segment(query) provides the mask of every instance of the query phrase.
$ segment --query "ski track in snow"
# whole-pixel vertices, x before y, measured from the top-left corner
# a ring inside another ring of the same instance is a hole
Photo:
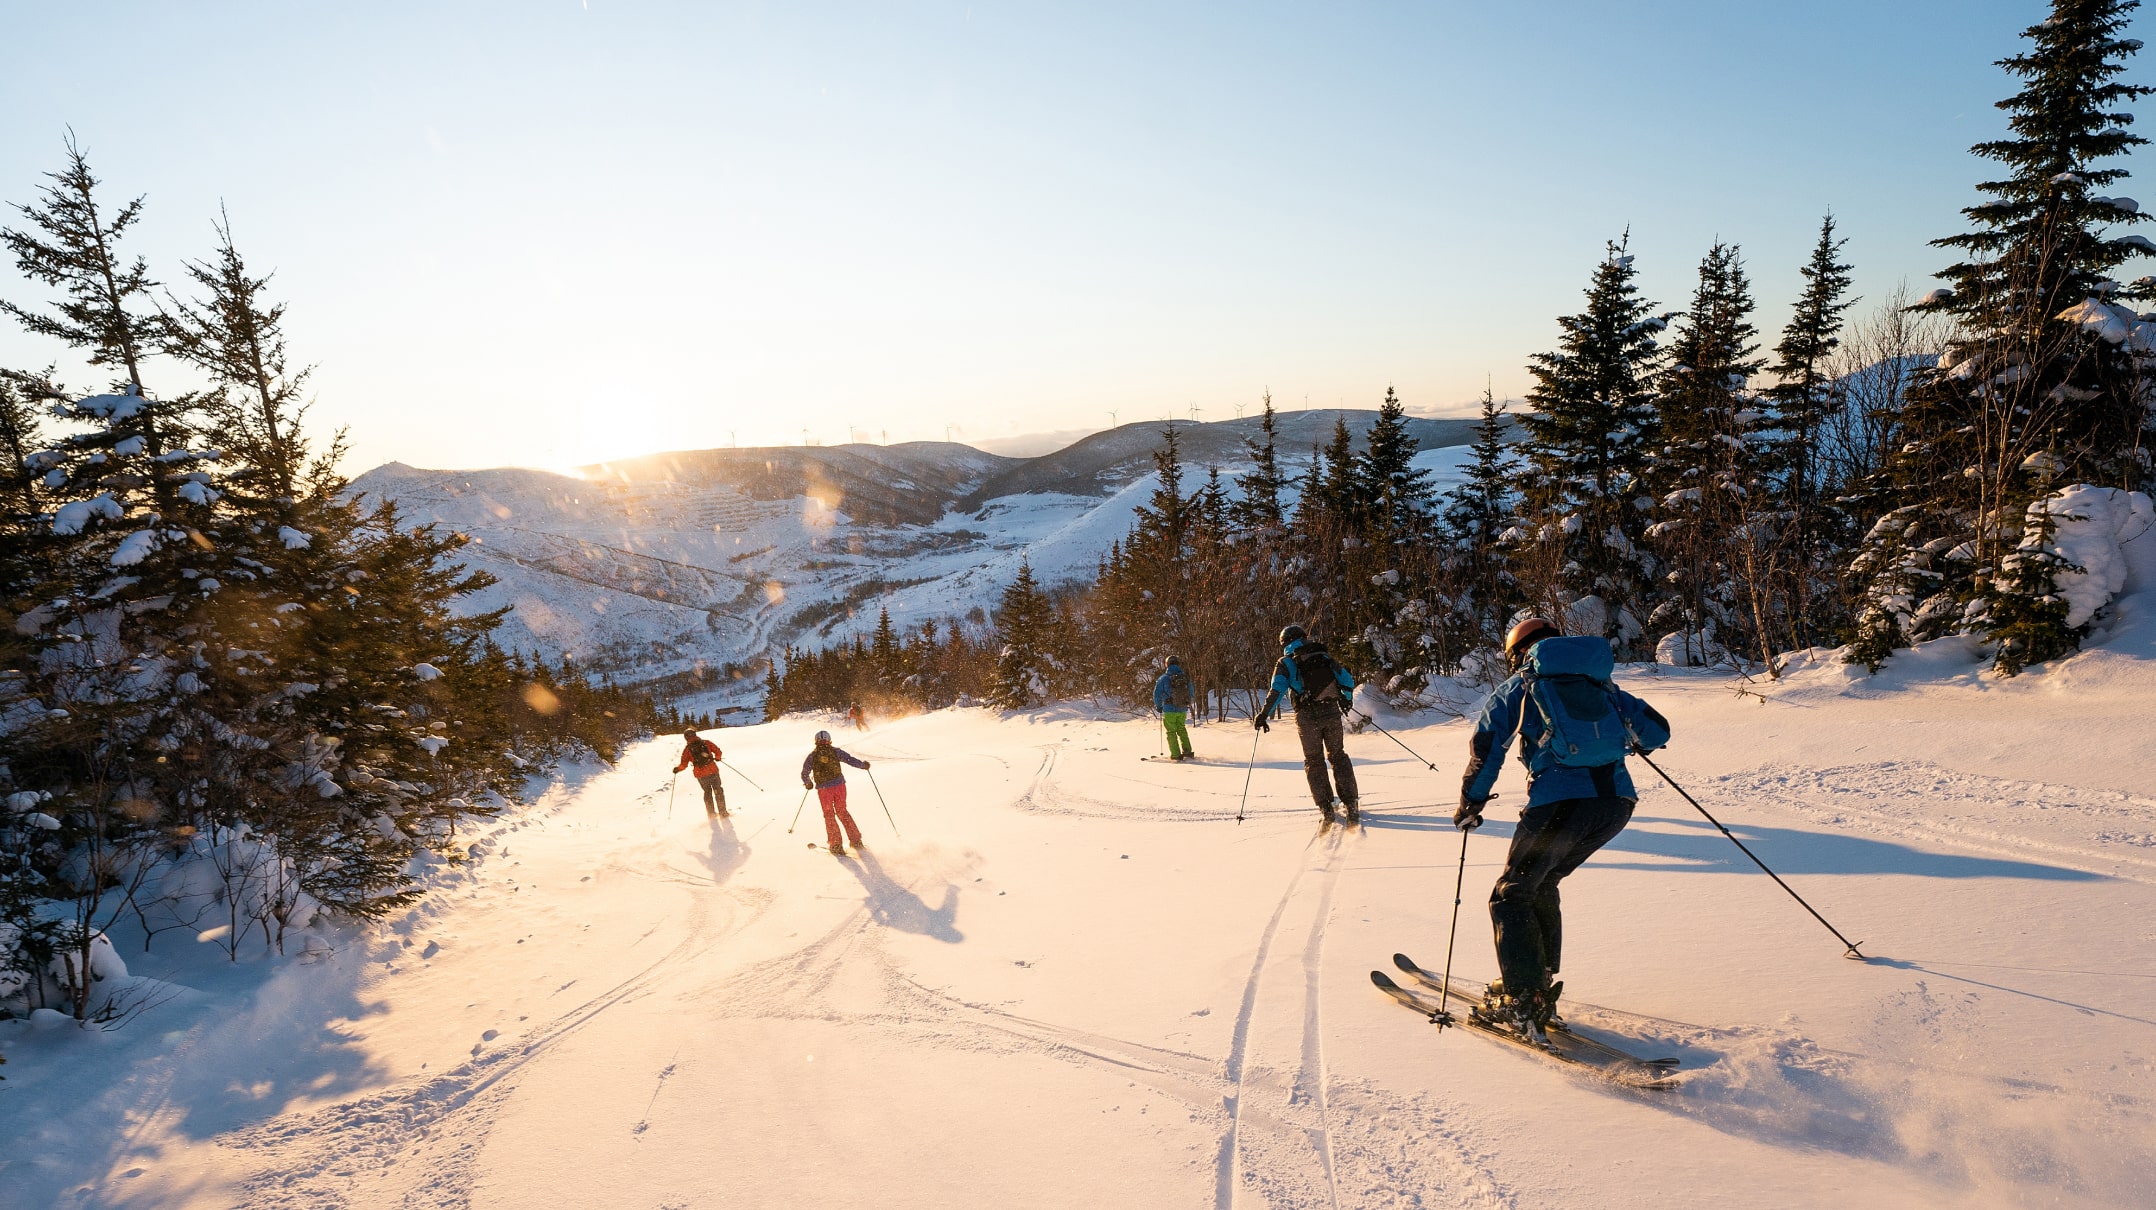
[[[1405,1092],[1352,1046],[1338,1076],[1341,1011],[1327,1019],[1326,952],[1335,909],[1392,866],[1351,862],[1356,850],[1411,834],[1334,829],[1303,840],[1237,992],[1227,971],[1219,991],[1240,996],[1224,1051],[1168,1036],[1085,1029],[916,969],[903,936],[962,942],[956,895],[987,858],[920,840],[846,858],[846,895],[816,894],[789,870],[769,887],[739,883],[737,872],[803,860],[795,838],[783,834],[793,796],[770,818],[716,822],[709,856],[680,852],[681,823],[663,835],[665,788],[607,796],[640,812],[625,817],[567,787],[461,841],[473,862],[437,873],[435,893],[377,935],[395,964],[456,950],[457,915],[485,884],[513,892],[512,833],[545,822],[596,842],[577,868],[618,887],[693,888],[680,917],[640,917],[623,951],[666,930],[666,952],[634,969],[570,970],[532,996],[540,1004],[607,982],[517,1036],[475,1046],[471,1058],[333,1103],[303,1104],[213,1139],[245,1175],[235,1187],[249,1207],[471,1206],[490,1143],[521,1083],[607,1012],[649,997],[705,1022],[819,1022],[886,1048],[1043,1060],[1112,1076],[1187,1111],[1189,1193],[1221,1210],[1262,1207],[1520,1207],[1581,1187],[1561,1163],[1530,1162],[1489,1116],[1491,1089],[1462,1084],[1486,1059],[1468,1042],[1425,1087]],[[1883,1169],[1988,1204],[2018,1202],[2039,1188],[2090,1205],[2143,1186],[2156,1165],[2156,1099],[2128,1094],[2104,1074],[2104,1054],[2058,1074],[2005,1057],[1971,1064],[1970,1038],[1995,1040],[1999,990],[1919,968],[1878,983],[1869,1027],[1835,1033],[1827,1046],[1796,1023],[1700,1025],[1567,999],[1569,1020],[1636,1053],[1679,1056],[1682,1081],[1673,1091],[1643,1092],[1569,1079],[1528,1055],[1492,1058],[1510,1088],[1634,1122],[1659,1116],[1751,1148]],[[2139,884],[2156,884],[2156,800],[2145,795],[1984,777],[1905,760],[1820,768],[1768,765],[1701,779],[1702,801],[1755,802],[1799,817],[1813,837],[1853,831],[1894,838],[1927,855],[1967,850],[2048,861]],[[1096,796],[1122,779],[1087,729],[1042,745],[1030,779],[1011,767],[1024,745],[945,758],[1005,771],[989,809],[1031,816],[1172,826],[1233,820],[1233,793],[1173,772],[1122,802]],[[682,1108],[697,1058],[676,1049],[621,1077],[635,1099],[611,1124],[646,1154]],[[1301,806],[1256,812],[1240,836],[1288,853]],[[2156,1013],[2089,1007],[2063,991],[2043,1010],[2155,1025]],[[2111,1070],[2147,1063],[2128,1033]],[[127,1123],[130,1139],[155,1134],[156,1107]],[[204,1026],[175,1043],[186,1054]],[[1263,911],[1260,881],[1248,909]]]
[[[2026,858],[2032,849],[2073,862],[2085,870],[2156,884],[2156,799],[2124,792],[1985,777],[1911,760],[1817,768],[1771,765],[1715,778],[1709,783],[1728,799],[1762,801],[1786,808],[1818,824],[1933,844],[1944,843],[2007,857]],[[2015,828],[2009,832],[1996,824],[2001,806],[2008,808]]]
[[[393,1182],[405,1205],[451,1207],[468,1205],[477,1158],[486,1141],[486,1127],[500,1101],[514,1091],[513,1076],[609,1009],[643,993],[668,966],[702,956],[725,935],[750,925],[764,906],[722,896],[715,911],[699,912],[690,930],[672,949],[615,985],[531,1031],[516,1045],[482,1053],[437,1075],[404,1080],[380,1092],[313,1111],[286,1115],[220,1139],[221,1146],[267,1153],[244,1187],[249,1208],[314,1207],[345,1204],[368,1181]],[[729,917],[720,927],[712,923],[713,914]]]

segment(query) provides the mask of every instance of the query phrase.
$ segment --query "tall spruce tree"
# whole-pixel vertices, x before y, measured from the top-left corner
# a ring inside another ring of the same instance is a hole
[[[1977,185],[1988,198],[1964,210],[1972,229],[1933,242],[1965,255],[1938,275],[1950,284],[1928,297],[1926,306],[1952,316],[1959,334],[1936,366],[1918,374],[1902,414],[1905,439],[1871,494],[1881,513],[1851,569],[1868,587],[1849,658],[1875,668],[1895,646],[1953,631],[1979,630],[1998,643],[1994,665],[2003,675],[2073,649],[2082,635],[2068,626],[2054,577],[2070,565],[2050,544],[2051,520],[2039,501],[2058,484],[2083,482],[2136,489],[2150,482],[2150,417],[2132,344],[2136,316],[2113,301],[2123,290],[2108,274],[2148,243],[2108,229],[2142,219],[2137,203],[2099,193],[2128,175],[2114,160],[2147,140],[2128,131],[2133,116],[2119,108],[2152,90],[2116,79],[2141,42],[2120,36],[2138,0],[2054,0],[2050,18],[2023,31],[2030,49],[1998,63],[2024,84],[1998,107],[2008,113],[2009,137],[1975,145],[1974,154],[2005,166],[2006,175]]]
[[[1789,649],[1809,647],[1826,637],[1833,622],[1827,591],[1830,581],[1825,563],[1847,535],[1839,509],[1820,497],[1829,463],[1820,450],[1830,423],[1844,406],[1843,392],[1831,371],[1831,359],[1840,345],[1845,313],[1857,300],[1849,294],[1851,266],[1838,260],[1846,240],[1836,238],[1833,215],[1824,216],[1811,257],[1801,271],[1805,284],[1775,351],[1775,384],[1764,393],[1773,410],[1772,470],[1780,476],[1783,502],[1788,514],[1785,527],[1787,631],[1780,637]]]
[[[998,649],[989,699],[1003,709],[1023,709],[1041,704],[1048,696],[1055,671],[1055,611],[1031,572],[1029,558],[1023,558],[1015,579],[1003,590],[995,620]]]
[[[1737,247],[1716,241],[1702,261],[1693,298],[1670,343],[1657,404],[1660,440],[1647,474],[1658,495],[1650,534],[1668,594],[1651,617],[1656,629],[1676,625],[1691,663],[1726,650],[1745,651],[1763,627],[1755,615],[1749,628],[1741,621],[1767,588],[1759,564],[1772,496],[1762,475],[1756,429],[1759,419],[1746,385],[1760,367],[1751,319],[1753,303]]]
[[[1241,496],[1233,504],[1232,515],[1235,524],[1247,530],[1255,531],[1276,528],[1282,524],[1284,517],[1280,497],[1286,481],[1278,459],[1277,446],[1277,418],[1270,392],[1264,394],[1258,439],[1245,438],[1244,445],[1252,469],[1235,481]]]
[[[1421,445],[1410,432],[1404,406],[1390,385],[1365,439],[1365,449],[1356,464],[1356,476],[1360,483],[1359,495],[1367,501],[1372,525],[1379,534],[1395,542],[1413,541],[1422,537],[1429,520],[1429,510],[1434,494],[1430,471],[1413,466]]]
[[[258,495],[293,500],[302,495],[309,450],[299,428],[306,409],[302,401],[310,369],[289,367],[282,325],[285,305],[267,301],[264,294],[272,275],[254,276],[233,242],[228,214],[214,225],[219,244],[213,261],[185,263],[186,272],[201,292],[195,301],[168,296],[161,327],[162,342],[171,353],[208,373],[217,388],[207,404],[221,446],[240,463],[254,469]]]
[[[1460,579],[1468,592],[1468,609],[1478,646],[1499,644],[1511,612],[1520,603],[1503,548],[1506,533],[1511,529],[1519,462],[1508,439],[1504,410],[1486,387],[1471,449],[1471,458],[1461,482],[1444,496],[1443,523]]]
[[[1536,525],[1538,541],[1550,544],[1564,595],[1601,599],[1603,634],[1628,649],[1639,633],[1631,610],[1642,594],[1645,575],[1638,544],[1646,527],[1644,471],[1656,438],[1654,385],[1662,356],[1658,341],[1671,316],[1658,314],[1639,294],[1628,239],[1611,243],[1591,276],[1582,313],[1560,317],[1559,349],[1534,355],[1528,368],[1537,381],[1526,397],[1533,409],[1523,415],[1527,508]]]

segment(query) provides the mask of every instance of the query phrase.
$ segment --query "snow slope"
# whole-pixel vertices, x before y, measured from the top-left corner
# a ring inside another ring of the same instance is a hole
[[[1975,655],[1947,644],[1899,658],[1875,681],[1816,660],[1772,686],[1696,671],[1624,677],[1676,724],[1666,767],[1873,958],[1860,964],[1648,771],[1636,823],[1567,884],[1566,980],[1576,1023],[1684,1061],[1677,1089],[1623,1091],[1465,1031],[1439,1031],[1375,994],[1366,978],[1397,950],[1441,964],[1460,839],[1447,822],[1466,733],[1461,725],[1383,719],[1440,777],[1374,731],[1351,737],[1368,804],[1363,834],[1315,836],[1291,735],[1258,738],[1246,823],[1235,822],[1254,736],[1240,724],[1199,729],[1200,765],[1140,763],[1158,744],[1150,723],[1065,708],[1007,717],[975,709],[895,720],[841,740],[875,765],[852,786],[869,853],[842,861],[804,847],[820,831],[813,807],[790,834],[795,772],[817,718],[724,731],[735,818],[707,825],[687,791],[668,807],[669,744],[650,743],[488,830],[416,909],[304,960],[220,965],[210,945],[119,938],[138,990],[170,996],[115,1034],[35,1022],[0,1023],[0,1189],[8,1206],[1037,1206],[1910,1207],[2145,1204],[2156,1157],[2156,753],[2145,740],[2156,674],[2143,566],[2102,648],[2009,683],[1975,675]],[[1458,967],[1475,979],[1494,972],[1480,901],[1498,866],[1522,788],[1512,767],[1489,826],[1468,839]]]

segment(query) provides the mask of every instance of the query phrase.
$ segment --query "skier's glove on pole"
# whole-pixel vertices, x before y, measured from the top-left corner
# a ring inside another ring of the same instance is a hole
[[[1269,721],[1266,715],[1261,713],[1253,719],[1253,723],[1255,730],[1262,733],[1269,731]]]
[[[1463,796],[1453,818],[1456,827],[1465,832],[1472,831],[1483,823],[1482,812],[1488,800],[1476,801]]]

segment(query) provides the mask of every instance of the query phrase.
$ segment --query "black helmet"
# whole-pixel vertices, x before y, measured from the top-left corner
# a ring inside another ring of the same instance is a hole
[[[1166,665],[1170,667],[1179,667],[1180,663],[1179,658],[1173,655],[1168,655],[1165,661]]]
[[[1282,629],[1279,635],[1279,644],[1284,648],[1295,642],[1307,639],[1307,633],[1304,628],[1299,625],[1292,624]]]

